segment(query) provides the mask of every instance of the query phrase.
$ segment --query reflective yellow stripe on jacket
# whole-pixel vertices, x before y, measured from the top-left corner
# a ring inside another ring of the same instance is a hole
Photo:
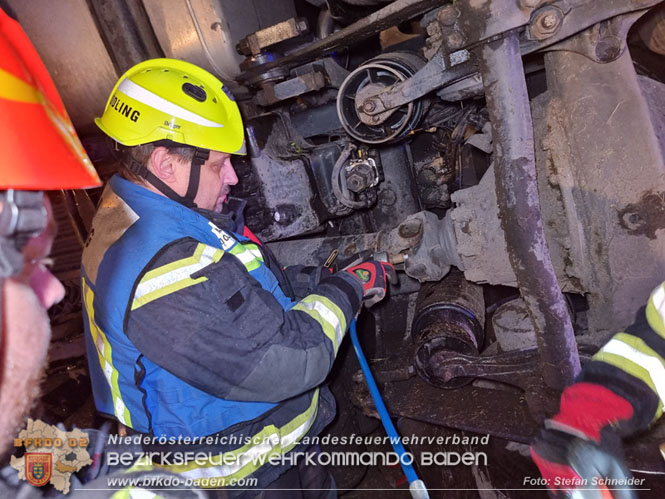
[[[235,450],[214,456],[203,466],[195,462],[184,465],[161,466],[155,463],[153,465],[174,473],[185,479],[199,480],[205,478],[236,480],[244,478],[253,473],[264,464],[269,464],[269,459],[273,456],[285,454],[294,448],[302,437],[309,431],[317,416],[319,392],[316,388],[309,406],[306,410],[284,425],[278,428],[273,425],[266,426],[257,434],[252,437],[250,442]]]
[[[344,314],[338,306],[326,297],[313,294],[307,296],[295,305],[291,310],[299,310],[307,314],[319,323],[324,333],[332,342],[335,354],[336,354],[341,343],[346,329],[346,320]]]
[[[659,399],[658,407],[653,419],[657,419],[662,415],[665,402],[665,360],[640,337],[624,332],[619,332],[593,357],[593,360],[602,361],[616,367],[646,383]],[[658,335],[665,339],[665,283],[658,286],[651,294],[646,307],[646,317],[650,327]]]
[[[104,375],[110,387],[112,395],[115,415],[121,423],[127,426],[132,426],[130,413],[123,401],[118,384],[118,371],[114,368],[112,360],[112,348],[105,335],[95,322],[93,302],[94,302],[94,294],[91,288],[87,284],[84,277],[82,280],[82,292],[89,323],[90,332],[98,353],[99,362]]]
[[[146,273],[141,280],[135,292],[131,309],[134,310],[161,297],[185,288],[209,280],[204,275],[192,280],[191,275],[220,260],[224,254],[222,250],[200,243],[196,247],[193,256],[186,258],[161,266]]]

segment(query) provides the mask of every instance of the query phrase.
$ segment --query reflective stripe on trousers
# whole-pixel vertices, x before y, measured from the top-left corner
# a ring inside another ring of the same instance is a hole
[[[205,466],[195,462],[184,465],[176,465],[162,466],[155,464],[153,465],[177,474],[182,478],[196,480],[204,478],[243,479],[258,470],[263,464],[269,464],[269,459],[273,456],[285,454],[294,448],[302,437],[307,434],[315,420],[317,415],[319,395],[319,390],[315,389],[311,402],[306,410],[278,429],[273,425],[269,425],[251,438],[249,443],[238,449],[213,456]]]

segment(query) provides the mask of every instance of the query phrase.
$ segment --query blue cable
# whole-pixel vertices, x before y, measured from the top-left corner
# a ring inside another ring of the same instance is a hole
[[[375,405],[379,414],[382,423],[393,447],[399,457],[401,466],[408,481],[409,481],[411,494],[414,499],[429,499],[428,493],[423,481],[419,479],[413,466],[404,459],[406,451],[389,415],[362,349],[357,334],[355,317],[350,324],[350,336],[355,351]]]

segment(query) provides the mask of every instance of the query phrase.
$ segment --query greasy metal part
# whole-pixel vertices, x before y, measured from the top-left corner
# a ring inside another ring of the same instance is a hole
[[[312,73],[304,74],[278,83],[268,82],[263,85],[261,90],[257,93],[256,98],[259,105],[264,106],[268,106],[287,99],[291,98],[324,88],[326,84],[325,76],[321,72],[313,71]]]
[[[235,51],[236,43],[248,34],[295,16],[295,8],[291,0],[280,0],[278,9],[270,2],[258,0],[214,0],[143,0],[144,6],[163,51],[169,57],[188,61],[198,65],[215,74],[228,84],[233,84],[232,80],[240,72],[239,65],[244,58]]]
[[[546,185],[555,188],[571,228],[567,237],[565,254],[586,293],[589,304],[588,319],[590,331],[616,332],[632,323],[639,308],[643,306],[653,288],[659,284],[665,274],[665,242],[663,217],[665,185],[665,148],[662,142],[665,130],[665,118],[661,110],[665,104],[665,85],[636,75],[629,52],[608,64],[598,64],[574,52],[556,51],[545,54],[549,93],[538,97],[533,107],[545,113],[537,130],[544,171],[539,187],[542,191]],[[590,114],[584,102],[593,102],[594,112]],[[550,219],[563,219],[559,214]]]
[[[409,231],[418,230],[422,231],[422,237],[418,245],[408,252],[404,271],[410,276],[421,281],[437,281],[446,276],[452,264],[462,270],[463,266],[458,254],[457,244],[452,223],[448,217],[441,220],[433,213],[425,211],[413,216],[410,220],[408,219],[400,225],[401,230],[400,234],[405,234]]]
[[[359,193],[369,188],[374,187],[379,183],[380,178],[375,159],[367,156],[362,158],[351,159],[345,168],[344,174],[346,177],[346,187],[352,192]]]
[[[389,110],[379,114],[374,113],[375,107],[378,103],[366,97],[375,95],[383,89],[397,82],[403,82],[412,76],[425,64],[422,58],[412,53],[397,52],[383,54],[365,63],[349,74],[341,86],[337,98],[337,108],[340,121],[350,136],[365,143],[378,144],[397,140],[402,138],[414,128],[420,120],[424,110],[423,102],[408,102],[402,107]]]
[[[530,443],[540,427],[531,415],[525,394],[520,390],[508,387],[490,388],[470,385],[454,390],[444,391],[427,383],[417,377],[412,377],[406,380],[387,382],[380,387],[383,398],[391,415],[398,417],[404,417],[437,425],[496,436],[519,442]],[[376,412],[370,398],[365,395],[367,389],[364,384],[357,383],[352,394],[352,400],[369,416]]]
[[[241,81],[245,81],[255,74],[263,72],[277,66],[289,66],[319,57],[342,47],[347,47],[380,33],[384,29],[403,22],[424,13],[445,3],[447,0],[396,0],[385,7],[358,21],[318,41],[301,48],[278,60],[244,72],[238,77]]]
[[[239,159],[234,163],[240,182],[233,189],[232,194],[245,199],[248,203],[244,213],[246,222],[263,240],[268,241],[299,235],[319,229],[321,222],[321,212],[316,209],[315,199],[307,165],[308,159],[304,154],[293,151],[293,131],[284,115],[275,112],[265,114],[246,121],[246,136],[249,155]]]
[[[110,92],[119,76],[99,34],[97,27],[88,7],[86,0],[72,0],[65,2],[58,2],[56,9],[50,0],[37,0],[30,2],[19,0],[8,0],[9,4],[16,14],[21,25],[36,48],[49,71],[56,85],[74,125],[78,131],[94,131],[93,118],[101,115]],[[63,36],[63,27],[66,27],[66,36]]]
[[[309,26],[306,18],[291,18],[287,20],[274,25],[252,33],[239,41],[236,47],[237,52],[246,56],[254,56],[259,54],[263,49],[284,41],[300,36],[309,32]]]
[[[496,1],[480,0],[480,2],[464,2],[442,8],[437,16],[439,27],[434,36],[441,37],[448,53],[476,45],[482,41],[494,38],[506,32],[528,24],[530,39],[523,39],[519,50],[524,55],[543,49],[601,22],[609,27],[594,40],[594,54],[605,63],[620,54],[624,37],[615,35],[614,23],[625,25],[623,21],[605,22],[608,18],[637,10],[636,18],[657,0],[634,0],[630,3],[620,0],[611,0],[604,2],[590,2],[579,0],[564,12],[560,7],[553,4],[537,9],[530,18],[528,9],[520,9],[513,0],[500,0]],[[471,61],[447,67],[447,54],[439,50],[422,70],[410,78],[385,89],[378,88],[374,95],[365,95],[359,106],[366,115],[380,116],[388,110],[404,105],[433,90],[451,85],[462,84],[461,91],[470,86],[471,97],[479,90],[477,69]],[[452,99],[466,96],[455,94],[461,90],[455,87],[448,96],[444,93],[442,98]]]
[[[447,240],[452,236],[452,228],[443,220],[439,220],[433,212],[420,212],[407,217],[396,229],[359,235],[318,238],[311,238],[295,241],[282,241],[269,246],[283,265],[303,264],[308,265],[318,265],[326,260],[331,251],[338,249],[340,253],[340,258],[346,258],[364,250],[375,252],[386,252],[391,260],[401,254],[405,262],[406,274],[421,281],[439,281],[448,273],[451,265],[460,265],[454,246],[454,240]]]
[[[405,105],[435,89],[457,82],[468,77],[478,70],[472,63],[462,63],[446,69],[445,55],[439,51],[426,65],[411,77],[406,80],[397,83],[385,89],[378,89],[380,93],[376,92],[372,95],[367,96],[362,102],[360,112],[372,116],[376,116],[389,110]]]
[[[647,47],[653,51],[661,55],[665,55],[665,4],[664,4],[649,12],[645,21],[638,29],[638,34]]]
[[[457,352],[450,349],[439,349],[430,356],[428,366],[429,374],[439,386],[454,386],[456,379],[465,382],[477,378],[505,383],[519,388],[525,391],[532,391],[535,385],[541,384],[540,373],[540,354],[537,348],[528,348],[490,355],[484,355],[480,356],[462,352]],[[586,362],[592,357],[588,354],[581,354],[580,357]]]
[[[447,379],[441,377],[439,361],[441,356],[445,357],[449,354],[466,354],[477,356],[484,343],[484,325],[485,307],[482,287],[466,280],[462,272],[453,270],[440,282],[422,284],[418,295],[412,328],[412,335],[415,339],[416,345],[415,362],[419,375],[426,381],[436,386],[449,389],[457,388],[471,382],[472,378],[459,377]]]
[[[289,74],[289,69],[286,67],[280,67],[278,66],[259,74],[258,73],[244,83],[251,87],[256,87],[265,86],[266,84],[285,80]],[[267,61],[274,61],[278,56],[270,52],[265,51],[257,55],[247,58],[240,65],[241,70],[262,65]]]
[[[613,18],[594,25],[576,35],[547,48],[548,51],[557,50],[571,51],[581,54],[595,62],[604,63],[614,61],[622,55],[627,46],[626,39],[627,34],[633,23],[643,15],[645,11],[641,10]]]
[[[484,45],[478,50],[486,92],[486,99],[493,130],[497,195],[502,226],[505,233],[509,257],[522,295],[527,304],[536,331],[543,364],[543,377],[549,387],[561,389],[571,383],[579,372],[580,366],[572,325],[562,293],[555,275],[544,234],[537,189],[532,122],[517,33],[510,33],[504,39]]]
[[[646,9],[657,4],[661,0],[606,0],[599,2],[584,0],[573,0],[563,1],[559,0],[548,4],[544,9],[557,8],[565,15],[561,21],[551,10],[549,14],[554,14],[555,19],[546,16],[538,19],[538,24],[542,23],[538,29],[543,30],[543,35],[554,27],[555,32],[543,39],[524,40],[521,49],[523,54],[534,52],[571,36],[593,25],[615,16],[638,10]],[[521,6],[514,0],[479,0],[455,3],[461,13],[458,22],[459,28],[466,38],[465,49],[474,46],[481,42],[491,40],[501,35],[531,23],[534,12],[531,7]]]
[[[430,366],[431,373],[441,384],[454,382],[453,380],[460,378],[464,380],[479,378],[501,382],[526,390],[540,377],[540,355],[537,348],[529,348],[485,356],[481,356],[449,350],[440,350],[433,355],[430,360]]]
[[[326,38],[326,37],[331,35],[334,31],[335,25],[335,21],[332,16],[329,9],[323,7],[319,13],[315,34],[320,39]]]
[[[532,39],[539,40],[544,40],[554,35],[561,25],[565,15],[559,7],[547,5],[535,11],[532,16],[529,26],[529,33]]]

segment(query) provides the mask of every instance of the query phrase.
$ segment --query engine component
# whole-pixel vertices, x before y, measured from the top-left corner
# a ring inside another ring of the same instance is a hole
[[[339,202],[350,208],[365,208],[375,203],[377,198],[376,191],[368,189],[377,185],[381,179],[375,160],[367,157],[364,149],[358,149],[358,157],[353,159],[345,166],[347,160],[357,148],[354,144],[349,143],[342,152],[333,169],[331,181],[335,196]],[[358,194],[358,200],[353,200],[350,191]]]
[[[325,209],[320,206],[320,201],[315,197],[310,180],[307,157],[293,148],[292,129],[285,118],[277,113],[269,113],[246,121],[246,134],[249,155],[238,159],[234,165],[241,181],[232,190],[232,195],[244,198],[247,202],[245,213],[246,222],[265,242],[316,231],[320,226]]]
[[[358,194],[379,184],[380,178],[378,167],[374,158],[361,154],[359,158],[351,159],[345,168],[344,173],[346,185],[349,191]]]
[[[322,89],[326,84],[326,79],[324,74],[318,71],[314,71],[279,83],[265,83],[257,94],[257,103],[262,106],[267,106],[310,92]]]
[[[291,18],[287,20],[276,24],[267,28],[252,33],[239,41],[236,47],[237,53],[247,56],[257,56],[263,49],[289,39],[305,34],[309,32],[309,26],[306,18]]]
[[[484,331],[485,309],[482,287],[466,280],[462,272],[454,270],[441,281],[422,285],[418,296],[412,330],[416,343],[415,365],[419,375],[429,383],[442,388],[458,388],[472,381],[472,378],[456,378],[447,382],[436,376],[436,366],[438,354],[449,351],[470,355],[478,355],[484,340]]]
[[[364,111],[371,112],[372,100],[363,104],[367,96],[374,95],[383,89],[400,82],[405,81],[416,73],[425,63],[418,55],[400,52],[381,55],[359,67],[348,76],[340,88],[337,100],[337,110],[340,121],[348,134],[361,142],[376,144],[384,143],[401,139],[414,129],[423,115],[424,105],[423,101],[410,102],[400,107],[375,115],[367,115]]]
[[[450,270],[451,265],[455,265],[458,269],[463,269],[458,253],[457,244],[452,223],[448,216],[440,221],[434,213],[424,211],[410,217],[398,227],[400,237],[407,238],[420,234],[421,238],[418,245],[406,254],[405,270],[407,275],[420,281],[437,281],[443,278]]]
[[[281,81],[287,78],[289,74],[289,68],[282,66],[278,66],[253,75],[253,76],[246,81],[246,84],[252,87],[257,87],[271,83]],[[279,57],[271,52],[266,51],[254,56],[250,57],[244,60],[240,65],[241,69],[246,70],[257,66],[261,66],[268,62],[276,60]]]

